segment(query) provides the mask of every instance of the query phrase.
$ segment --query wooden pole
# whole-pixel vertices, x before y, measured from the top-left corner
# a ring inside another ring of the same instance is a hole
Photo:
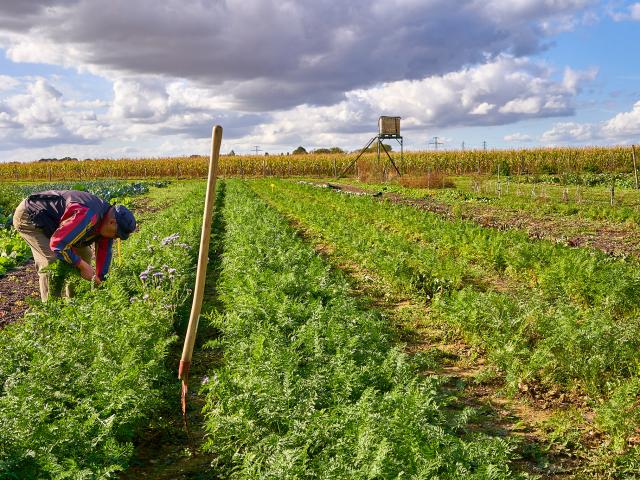
[[[635,181],[635,189],[639,189],[638,173],[637,168],[635,145],[632,145],[632,154],[634,171]]]
[[[189,373],[204,293],[207,266],[208,262],[209,242],[211,234],[212,214],[215,202],[215,190],[218,161],[223,128],[216,125],[212,131],[212,142],[209,167],[203,222],[197,268],[193,302],[182,354],[179,367],[178,378],[182,380],[182,410],[186,420],[186,401]]]

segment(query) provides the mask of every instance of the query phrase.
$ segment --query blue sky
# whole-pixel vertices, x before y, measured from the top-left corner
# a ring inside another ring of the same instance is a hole
[[[255,145],[270,153],[288,152],[301,144],[308,149],[336,146],[351,150],[361,147],[375,134],[378,115],[400,115],[407,149],[426,149],[437,135],[448,149],[471,148],[518,148],[561,145],[606,145],[640,143],[640,69],[635,58],[640,40],[640,1],[599,2],[588,0],[459,0],[454,8],[446,0],[352,0],[348,3],[335,1],[231,0],[114,0],[106,4],[98,0],[9,0],[0,4],[0,161],[29,161],[50,157],[111,158],[207,154],[211,125],[220,123],[224,128],[223,152],[249,153]]]

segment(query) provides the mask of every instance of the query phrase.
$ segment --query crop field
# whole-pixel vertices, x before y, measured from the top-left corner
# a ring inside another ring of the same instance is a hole
[[[637,478],[640,467],[640,196],[624,148],[618,156],[592,148],[587,156],[576,150],[511,160],[475,153],[461,163],[444,154],[417,166],[415,174],[385,181],[373,167],[357,178],[326,181],[340,162],[330,155],[308,170],[289,171],[291,158],[270,158],[250,172],[246,157],[225,157],[217,189],[205,300],[190,387],[188,432],[179,412],[180,384],[175,375],[195,279],[205,182],[184,178],[198,175],[197,159],[185,159],[178,176],[169,168],[170,183],[113,181],[76,184],[71,166],[64,182],[40,164],[18,172],[18,179],[48,181],[56,188],[82,188],[131,207],[140,221],[139,229],[115,255],[109,279],[97,288],[72,275],[76,297],[43,303],[30,299],[20,319],[0,325],[0,478],[77,479],[137,478],[174,479],[216,478],[251,479],[525,479]],[[31,253],[10,227],[0,229],[0,292]],[[0,183],[0,222],[6,225],[15,206],[28,192],[48,188],[50,184],[18,183]],[[138,179],[166,176],[140,160],[148,175],[132,170]],[[580,166],[571,171],[553,169],[579,157]],[[2,271],[2,258],[13,259]]]
[[[405,152],[401,161],[399,152],[392,152],[402,172],[411,175],[436,172],[452,175],[551,175],[562,178],[563,183],[577,174],[626,173],[633,172],[632,150],[628,147],[588,147],[584,148],[544,148],[521,150],[415,151]],[[136,179],[159,178],[195,178],[207,176],[207,157],[193,155],[188,157],[136,159],[91,159],[76,161],[50,161],[0,164],[0,181],[63,181],[86,178],[123,178]],[[318,176],[335,177],[347,167],[356,156],[356,153],[328,154],[318,153],[291,155],[224,155],[220,157],[219,174],[231,176]],[[358,164],[345,173],[359,173],[363,170],[383,170],[386,159],[378,160],[374,153],[366,153]]]

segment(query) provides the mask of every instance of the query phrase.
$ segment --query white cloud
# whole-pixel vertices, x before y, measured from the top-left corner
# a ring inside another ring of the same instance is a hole
[[[469,113],[472,115],[485,115],[492,111],[495,107],[495,105],[486,102],[482,102],[473,108]]]
[[[448,0],[353,0],[346,4],[335,2],[260,0],[165,0],[161,5],[151,0],[114,0],[106,4],[100,0],[68,0],[52,3],[46,0],[0,3],[0,44],[12,61],[49,63],[85,69],[111,78],[155,76],[186,79],[205,88],[215,87],[243,110],[261,111],[288,108],[302,104],[329,105],[343,100],[345,92],[406,79],[413,80],[446,74],[503,54],[522,56],[542,51],[550,35],[571,27],[567,21],[588,10],[593,0],[539,0],[493,1],[461,0],[453,10]],[[127,105],[123,113],[145,115],[143,106]]]
[[[625,9],[619,10],[614,7],[609,7],[609,16],[615,21],[619,21],[640,20],[640,3],[634,3],[630,5],[627,5]]]
[[[12,89],[15,87],[19,85],[19,81],[12,77],[5,75],[0,75],[0,92]]]
[[[440,76],[428,77],[422,80],[393,82],[367,90],[358,90],[347,94],[347,102],[353,105],[352,109],[356,109],[365,102],[368,111],[402,115],[414,126],[495,125],[513,122],[526,118],[565,115],[573,113],[572,99],[575,89],[553,80],[550,69],[525,59],[518,59],[508,56],[500,56],[493,61],[474,67]],[[576,85],[587,77],[577,73]]]
[[[559,143],[587,143],[591,142],[612,143],[631,143],[637,140],[640,135],[640,100],[633,105],[632,111],[619,113],[610,119],[606,121],[594,124],[592,123],[579,123],[573,122],[557,123],[549,130],[543,133],[541,140],[546,143],[556,144]]]
[[[594,125],[588,124],[581,124],[573,122],[562,122],[554,125],[553,128],[543,133],[541,140],[545,143],[553,144],[572,143],[584,143],[591,142],[598,138],[597,129]]]
[[[98,130],[106,128],[100,125],[94,111],[87,109],[69,108],[63,98],[63,94],[44,78],[38,77],[23,84],[18,81],[14,87],[22,90],[0,100],[0,140],[3,150],[15,148],[25,145],[40,146],[64,143],[84,143],[100,140],[102,136],[95,134]]]
[[[504,136],[504,140],[508,142],[529,142],[533,141],[533,139],[530,135],[517,132],[518,133],[515,133]]]
[[[634,104],[632,111],[628,112],[619,113],[611,119],[604,123],[602,130],[603,134],[611,138],[618,138],[636,136],[636,137],[640,136],[640,100]]]
[[[579,93],[582,85],[585,83],[593,81],[596,77],[598,73],[598,68],[592,67],[585,71],[577,71],[567,66],[565,69],[563,80],[563,84],[567,91],[575,95]]]
[[[523,98],[519,98],[509,101],[498,110],[502,113],[509,113],[534,115],[541,111],[542,105],[541,98],[534,96]],[[564,105],[561,103],[559,105],[561,109]],[[556,105],[552,101],[551,105]]]
[[[156,123],[166,118],[168,107],[168,96],[162,82],[158,81],[142,81],[116,80],[113,85],[114,93],[114,98],[111,110],[111,115],[116,119],[126,119],[143,122],[148,121]]]

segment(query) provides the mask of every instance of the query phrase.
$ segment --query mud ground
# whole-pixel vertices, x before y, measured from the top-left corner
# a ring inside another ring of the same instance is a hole
[[[37,274],[33,260],[31,260],[26,263],[9,272],[0,278],[0,329],[9,324],[22,318],[29,305],[28,299],[39,299],[39,287]]]

